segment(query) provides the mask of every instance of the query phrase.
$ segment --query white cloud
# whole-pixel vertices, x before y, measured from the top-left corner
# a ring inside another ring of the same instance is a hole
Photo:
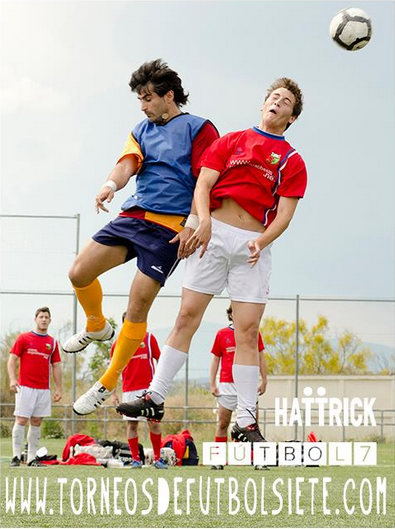
[[[3,70],[1,108],[3,113],[8,114],[16,111],[28,109],[31,112],[49,113],[56,112],[64,112],[70,101],[69,95],[37,80],[29,76],[18,76],[9,70]]]

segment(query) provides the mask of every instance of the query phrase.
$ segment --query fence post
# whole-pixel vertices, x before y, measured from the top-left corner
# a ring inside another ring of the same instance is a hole
[[[73,404],[76,400],[76,383],[77,361],[75,353],[73,356],[72,377],[72,394]],[[78,326],[77,317],[77,312],[78,306],[77,297],[74,291],[73,300],[73,334],[77,334],[77,324]],[[76,222],[76,238],[75,255],[77,256],[79,252],[80,226],[80,214],[75,214]],[[71,419],[71,430],[72,434],[75,434],[75,415],[72,410]]]
[[[300,296],[296,294],[296,313],[295,336],[295,380],[294,385],[295,383],[294,394],[296,400],[298,397],[298,386],[299,364],[299,312]],[[299,424],[295,423],[294,428],[294,439],[298,441],[298,425]]]
[[[188,403],[189,383],[189,355],[187,355],[187,357],[185,365],[185,390],[184,411],[184,419],[183,417],[184,430],[187,429],[188,417]]]

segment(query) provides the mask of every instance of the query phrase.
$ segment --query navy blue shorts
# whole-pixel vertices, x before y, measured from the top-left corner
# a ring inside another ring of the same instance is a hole
[[[143,219],[128,217],[117,217],[94,235],[92,239],[98,243],[108,246],[126,246],[127,252],[125,262],[137,257],[137,267],[141,272],[159,282],[163,286],[166,280],[175,269],[179,262],[177,255],[179,243],[171,244],[169,242],[176,234],[173,230]]]

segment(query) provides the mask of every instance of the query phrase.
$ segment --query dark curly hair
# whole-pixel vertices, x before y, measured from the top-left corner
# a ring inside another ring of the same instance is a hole
[[[186,104],[188,99],[189,94],[184,92],[181,79],[175,71],[169,68],[167,64],[161,59],[157,59],[153,61],[146,62],[137,69],[132,75],[129,85],[132,91],[138,94],[147,89],[148,84],[152,85],[155,93],[162,97],[171,90],[174,92],[174,102],[179,107]]]

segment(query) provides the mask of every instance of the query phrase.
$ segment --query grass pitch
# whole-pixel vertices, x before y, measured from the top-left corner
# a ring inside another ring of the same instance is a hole
[[[395,461],[393,445],[378,445],[378,466],[362,467],[326,467],[316,468],[294,467],[272,467],[270,471],[256,471],[251,467],[227,467],[222,471],[214,471],[206,467],[173,467],[166,470],[157,470],[151,467],[138,470],[80,466],[54,466],[43,468],[9,468],[11,439],[2,439],[1,444],[2,451],[1,476],[1,526],[7,527],[317,527],[395,527]],[[64,444],[64,440],[41,441],[51,453],[57,453],[59,460]]]

